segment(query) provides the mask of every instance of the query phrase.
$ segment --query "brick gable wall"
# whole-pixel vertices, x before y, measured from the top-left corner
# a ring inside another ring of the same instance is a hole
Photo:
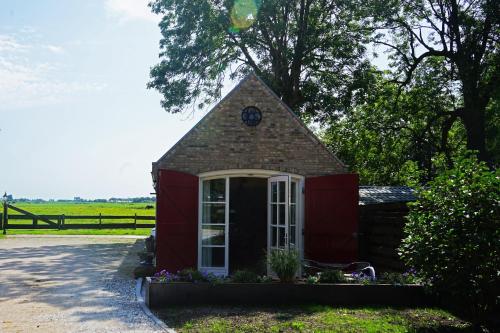
[[[153,174],[158,169],[166,169],[194,174],[211,171],[233,169],[261,169],[288,172],[308,176],[315,176],[331,174],[346,173],[346,168],[287,108],[259,78],[252,74],[246,78],[183,138],[157,162],[153,164]],[[257,127],[249,127],[241,121],[241,110],[248,106],[255,106],[262,111],[262,121]]]

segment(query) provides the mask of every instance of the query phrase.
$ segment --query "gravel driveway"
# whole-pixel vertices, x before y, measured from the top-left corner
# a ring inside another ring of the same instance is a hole
[[[150,318],[145,315],[135,299],[135,282],[132,276],[132,270],[138,262],[137,252],[143,248],[143,240],[130,238],[88,237],[19,237],[9,236],[0,240],[0,332],[155,332],[158,328]]]

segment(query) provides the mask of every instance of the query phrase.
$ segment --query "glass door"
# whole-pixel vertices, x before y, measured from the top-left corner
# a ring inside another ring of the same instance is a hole
[[[268,179],[268,253],[276,249],[289,249],[290,247],[290,194],[290,187],[291,181],[290,176],[285,175],[283,176],[276,176]],[[295,242],[295,237],[293,237],[293,242]]]
[[[220,178],[218,179],[204,180],[201,185],[201,218],[199,246],[200,246],[199,261],[199,268],[205,271],[212,272],[219,275],[226,275],[228,264],[228,224],[229,178]]]

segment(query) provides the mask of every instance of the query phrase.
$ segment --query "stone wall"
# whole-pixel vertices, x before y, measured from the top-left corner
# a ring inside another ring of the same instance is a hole
[[[346,167],[321,143],[259,78],[252,74],[246,78],[230,93],[169,151],[157,162],[153,164],[153,176],[159,168],[195,174],[211,171],[233,169],[261,169],[288,172],[308,176],[346,173]],[[262,111],[262,121],[257,127],[249,127],[241,121],[241,110],[248,106],[255,106]]]

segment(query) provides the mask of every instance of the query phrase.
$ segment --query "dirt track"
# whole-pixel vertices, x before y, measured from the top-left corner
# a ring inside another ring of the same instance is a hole
[[[141,250],[143,241],[138,239],[124,238],[90,237],[10,237],[0,239],[0,332],[153,332],[158,328],[143,312],[135,300],[135,282],[132,277],[132,270],[138,262],[137,252]]]

